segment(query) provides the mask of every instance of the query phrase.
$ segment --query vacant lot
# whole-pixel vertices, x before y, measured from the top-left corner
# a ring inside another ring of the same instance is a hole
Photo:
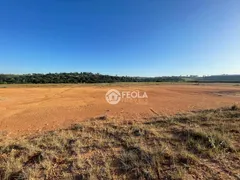
[[[154,116],[168,115],[200,109],[215,108],[234,104],[240,101],[239,94],[240,90],[239,86],[229,85],[183,85],[179,84],[173,85],[168,84],[162,85],[143,85],[120,84],[116,85],[94,85],[90,86],[84,85],[61,85],[49,86],[47,85],[38,87],[30,86],[25,87],[11,86],[7,87],[1,86],[0,91],[0,131],[9,134],[20,134],[44,131],[65,127],[71,124],[89,119],[93,117],[102,116],[106,116],[114,121],[133,120],[137,121],[146,118]],[[121,102],[116,105],[111,105],[106,102],[105,95],[109,89],[116,89],[120,91],[125,90],[136,90],[145,91],[148,96],[148,100],[143,102],[127,101],[129,102]]]
[[[171,117],[158,117],[146,119],[144,122],[125,121],[115,122],[110,119],[93,119],[76,124],[64,129],[47,132],[37,135],[24,137],[20,137],[13,139],[10,137],[0,136],[0,179],[6,180],[23,179],[40,180],[71,179],[76,180],[87,179],[132,179],[152,180],[159,179],[214,179],[219,180],[236,179],[240,179],[240,109],[236,106],[231,107],[212,110],[207,110],[199,112],[179,115]]]

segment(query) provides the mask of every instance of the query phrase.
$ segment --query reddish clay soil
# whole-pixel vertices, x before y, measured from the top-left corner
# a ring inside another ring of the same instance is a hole
[[[239,97],[240,88],[229,85],[156,85],[129,85],[103,86],[98,85],[94,86],[83,86],[31,87],[18,87],[0,88],[0,131],[12,135],[16,135],[51,130],[68,126],[74,123],[90,119],[90,118],[99,116],[106,115],[112,120],[120,121],[123,120],[138,120],[149,117],[159,115],[169,115],[196,110],[227,106],[240,102],[240,95]],[[136,90],[145,91],[149,97],[147,101],[141,100],[137,102],[134,100],[129,100],[126,102],[120,102],[116,105],[109,105],[105,99],[105,94],[110,89],[116,89],[120,91]]]

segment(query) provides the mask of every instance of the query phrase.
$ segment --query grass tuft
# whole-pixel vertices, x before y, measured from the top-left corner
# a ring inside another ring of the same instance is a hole
[[[239,108],[238,105],[234,104],[231,108],[232,111],[236,111],[240,109]]]

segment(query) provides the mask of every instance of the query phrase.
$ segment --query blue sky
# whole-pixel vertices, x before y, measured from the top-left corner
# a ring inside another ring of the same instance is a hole
[[[20,0],[1,0],[0,5],[0,73],[35,73],[62,72],[96,72],[104,74],[119,75],[147,76],[180,75],[195,74],[199,75],[216,74],[240,74],[240,0],[100,0]]]

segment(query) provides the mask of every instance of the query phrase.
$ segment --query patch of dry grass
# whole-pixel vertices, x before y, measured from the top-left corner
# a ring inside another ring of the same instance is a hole
[[[235,179],[239,178],[240,160],[240,109],[236,106],[214,110],[209,110],[171,117],[162,117],[156,118],[142,122],[122,123],[113,122],[109,119],[101,120],[97,119],[73,125],[69,128],[56,131],[52,131],[44,134],[30,137],[22,137],[15,139],[10,139],[1,134],[0,145],[0,179],[6,180],[11,179],[99,179],[212,179]]]

